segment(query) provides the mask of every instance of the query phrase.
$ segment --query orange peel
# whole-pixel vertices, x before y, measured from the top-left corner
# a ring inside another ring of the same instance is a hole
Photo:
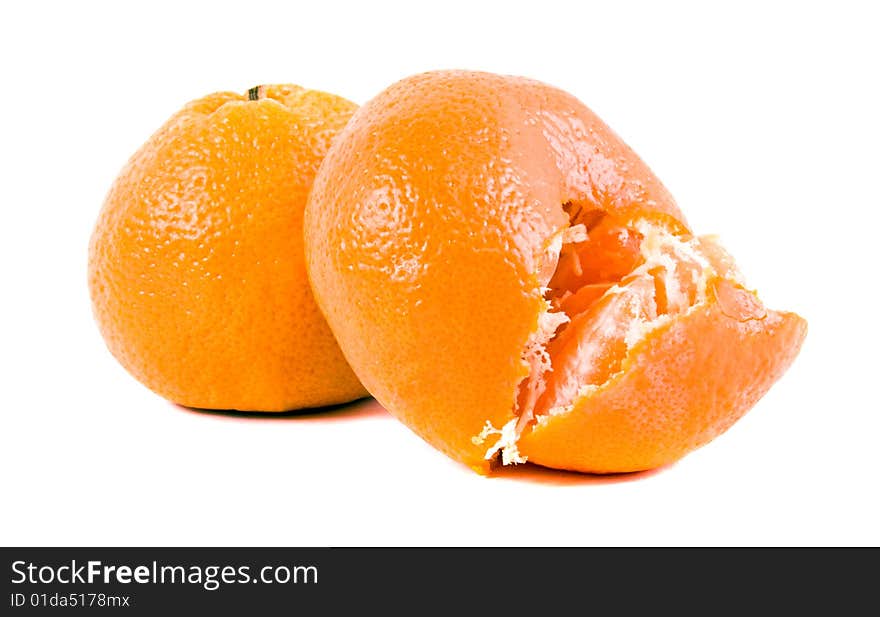
[[[437,449],[485,474],[497,465],[529,461],[548,467],[598,473],[645,471],[674,461],[722,433],[755,404],[795,359],[806,332],[806,322],[795,313],[768,310],[746,285],[734,262],[714,238],[696,237],[670,194],[642,160],[587,107],[563,91],[533,80],[468,71],[440,71],[413,76],[391,86],[357,111],[323,161],[307,204],[305,222],[307,265],[316,297],[347,359],[366,387],[389,411]]]

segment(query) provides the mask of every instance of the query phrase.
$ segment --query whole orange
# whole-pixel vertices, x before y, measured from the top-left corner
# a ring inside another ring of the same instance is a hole
[[[696,238],[669,192],[632,150],[580,101],[560,90],[532,80],[466,71],[441,71],[414,76],[393,85],[358,110],[322,162],[305,212],[307,266],[317,299],[348,360],[367,388],[386,408],[436,448],[480,471],[527,460],[545,466],[589,472],[623,472],[649,469],[674,461],[723,432],[759,399],[792,362],[806,333],[806,324],[797,314],[769,311],[745,285],[730,256],[711,238]]]
[[[277,411],[341,403],[367,394],[348,366],[312,297],[304,264],[302,229],[303,209],[317,169],[332,140],[357,107],[342,97],[289,85],[255,87],[246,95],[220,91],[188,104],[165,123],[130,159],[109,191],[95,227],[89,250],[89,284],[95,317],[110,351],[132,375],[160,395],[179,404],[199,408],[259,411]]]

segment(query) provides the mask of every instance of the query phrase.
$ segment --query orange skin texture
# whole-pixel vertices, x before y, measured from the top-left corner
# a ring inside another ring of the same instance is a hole
[[[624,224],[646,220],[677,235],[690,236],[690,228],[670,194],[640,158],[589,109],[568,93],[529,79],[465,71],[442,71],[417,75],[394,84],[358,110],[325,157],[309,198],[305,219],[307,264],[315,295],[344,353],[365,386],[389,411],[437,449],[485,474],[493,467],[485,457],[488,444],[473,441],[487,421],[499,428],[513,418],[518,385],[530,372],[520,359],[544,305],[538,271],[550,238],[570,225],[562,204],[602,211]],[[741,416],[788,366],[800,345],[806,326],[796,315],[772,313],[741,323],[721,313],[714,295],[707,306],[652,332],[623,362],[623,371],[594,396],[581,397],[572,411],[525,430],[519,448],[533,463],[587,472],[612,472],[648,469],[672,461],[715,436]],[[707,354],[706,349],[724,349],[725,353]]]
[[[347,364],[313,298],[307,278],[302,237],[303,209],[318,166],[333,139],[357,107],[340,97],[291,85],[261,86],[258,100],[249,100],[247,95],[221,91],[190,103],[172,117],[133,155],[114,183],[101,210],[89,247],[89,283],[95,317],[110,351],[131,374],[155,392],[176,403],[198,408],[256,411],[278,411],[340,403],[367,395]]]

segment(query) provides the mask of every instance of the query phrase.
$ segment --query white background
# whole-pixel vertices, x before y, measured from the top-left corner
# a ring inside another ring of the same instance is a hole
[[[877,246],[880,122],[878,20],[868,3],[732,3],[725,9],[694,4],[542,2],[355,3],[187,3],[3,3],[0,9],[2,222],[2,428],[0,432],[0,545],[40,545],[541,545],[880,544],[878,497],[878,415]],[[698,233],[718,232],[769,306],[797,310],[810,321],[807,343],[790,371],[741,422],[708,446],[659,472],[607,479],[526,468],[483,479],[428,447],[371,400],[323,415],[258,419],[197,413],[172,406],[133,380],[107,352],[91,316],[86,280],[87,242],[105,193],[128,156],[171,114],[187,101],[216,90],[244,90],[259,83],[292,82],[341,94],[361,104],[397,78],[437,68],[469,68],[529,76],[560,86],[582,99],[633,146],[669,187]]]

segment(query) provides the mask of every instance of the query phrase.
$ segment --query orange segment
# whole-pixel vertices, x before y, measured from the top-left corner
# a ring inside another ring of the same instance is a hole
[[[709,441],[748,409],[757,398],[733,399],[718,396],[714,389],[702,394],[701,380],[722,379],[736,390],[753,389],[759,397],[788,365],[805,335],[805,322],[793,314],[769,313],[757,297],[736,282],[718,275],[739,276],[729,255],[711,239],[686,240],[649,232],[639,235],[649,247],[643,248],[639,266],[587,307],[576,305],[577,313],[567,312],[570,320],[548,344],[546,373],[538,369],[519,386],[542,391],[530,409],[519,408],[520,418],[512,447],[517,458],[555,467],[594,472],[616,472],[649,469],[677,459],[687,451]],[[652,382],[643,385],[655,394],[649,407],[642,403],[614,409],[598,421],[620,440],[619,444],[606,433],[600,437],[607,446],[599,453],[581,443],[562,440],[554,425],[561,423],[571,436],[587,429],[582,414],[601,413],[610,389],[621,400],[640,401],[639,392],[627,392],[639,378],[629,374],[644,362],[649,363]],[[692,351],[698,341],[713,341],[714,352],[735,356],[738,362],[720,364],[712,355],[696,356]],[[755,345],[791,349],[790,356],[773,355],[769,366],[754,353]],[[670,326],[682,336],[656,344],[657,356],[648,360],[641,355],[647,342],[672,336]],[[650,415],[652,432],[638,441],[622,427],[643,426]],[[785,320],[789,338],[777,342],[767,329],[775,329]],[[686,408],[680,408],[683,396],[670,397],[670,392],[690,392]],[[559,273],[571,263],[560,260],[554,280],[569,280]],[[736,328],[740,324],[768,319],[768,323],[749,328]],[[709,316],[704,323],[691,316],[698,314]],[[587,285],[588,295],[592,295],[594,285]]]

